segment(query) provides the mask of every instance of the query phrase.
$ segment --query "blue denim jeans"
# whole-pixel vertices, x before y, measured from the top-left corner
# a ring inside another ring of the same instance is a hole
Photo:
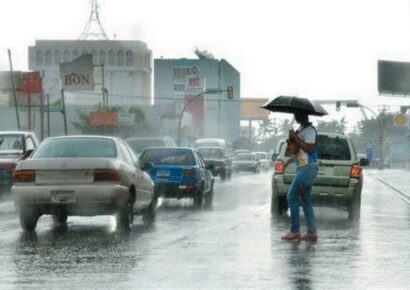
[[[312,186],[315,179],[317,175],[319,170],[317,165],[306,165],[308,166],[297,167],[296,174],[291,184],[287,195],[287,199],[291,214],[291,232],[300,233],[299,207],[302,206],[306,220],[307,226],[307,232],[310,234],[316,234],[316,230],[314,222],[314,214],[312,200]]]

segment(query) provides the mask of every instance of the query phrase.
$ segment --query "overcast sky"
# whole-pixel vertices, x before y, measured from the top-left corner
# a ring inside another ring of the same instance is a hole
[[[311,98],[347,98],[372,99],[377,96],[377,59],[410,60],[410,33],[408,0],[297,0],[270,1],[255,0],[251,1],[215,0],[200,1],[180,0],[151,0],[147,1],[127,0],[100,0],[100,19],[110,39],[127,40],[141,40],[147,43],[155,58],[161,57],[168,58],[195,57],[193,53],[195,47],[209,50],[216,58],[224,58],[241,72],[241,97],[265,97],[272,98],[280,94],[294,94]],[[84,27],[90,14],[90,0],[59,1],[55,0],[1,0],[0,19],[0,69],[8,69],[7,47],[12,50],[15,70],[27,70],[27,47],[37,39],[77,39]]]

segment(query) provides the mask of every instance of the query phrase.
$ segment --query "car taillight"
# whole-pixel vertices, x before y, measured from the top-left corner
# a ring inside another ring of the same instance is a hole
[[[113,169],[96,169],[94,175],[94,182],[109,181],[120,181],[121,179],[120,175],[118,171]]]
[[[15,170],[13,173],[13,181],[14,183],[23,182],[34,182],[35,180],[35,172],[32,170]]]
[[[274,167],[274,173],[277,174],[283,174],[285,170],[285,162],[281,160],[277,160],[276,162],[275,160]]]
[[[362,169],[363,168],[358,165],[352,165],[351,170],[350,177],[353,178],[360,178],[362,170]]]
[[[196,172],[195,169],[191,168],[193,169],[183,169],[182,172],[182,176],[185,177],[194,177],[196,176]]]

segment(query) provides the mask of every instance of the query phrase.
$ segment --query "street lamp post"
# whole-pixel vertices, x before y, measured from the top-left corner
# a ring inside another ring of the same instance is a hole
[[[195,96],[189,99],[189,100],[184,106],[179,115],[178,126],[178,145],[181,146],[182,132],[182,118],[185,111],[191,102],[200,96],[207,94],[215,94],[225,92],[229,93],[228,94],[228,98],[232,100],[233,94],[233,90],[232,86],[228,86],[226,90],[216,89],[208,89],[195,95]]]
[[[358,103],[359,102],[349,102],[351,103],[346,103],[346,106],[349,107],[360,107],[366,109],[372,113],[375,117],[378,123],[380,131],[379,142],[379,156],[380,160],[379,165],[379,169],[383,169],[384,168],[383,149],[383,126],[381,122],[381,121],[376,113],[368,107]]]

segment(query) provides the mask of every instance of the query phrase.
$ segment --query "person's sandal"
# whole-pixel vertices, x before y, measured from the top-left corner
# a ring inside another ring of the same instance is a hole
[[[301,235],[300,233],[290,232],[286,234],[287,235],[282,236],[282,240],[289,240],[287,241],[295,240],[299,240],[301,239]]]
[[[310,234],[308,233],[304,235],[301,238],[301,240],[315,242],[319,239],[318,238],[317,234]]]

